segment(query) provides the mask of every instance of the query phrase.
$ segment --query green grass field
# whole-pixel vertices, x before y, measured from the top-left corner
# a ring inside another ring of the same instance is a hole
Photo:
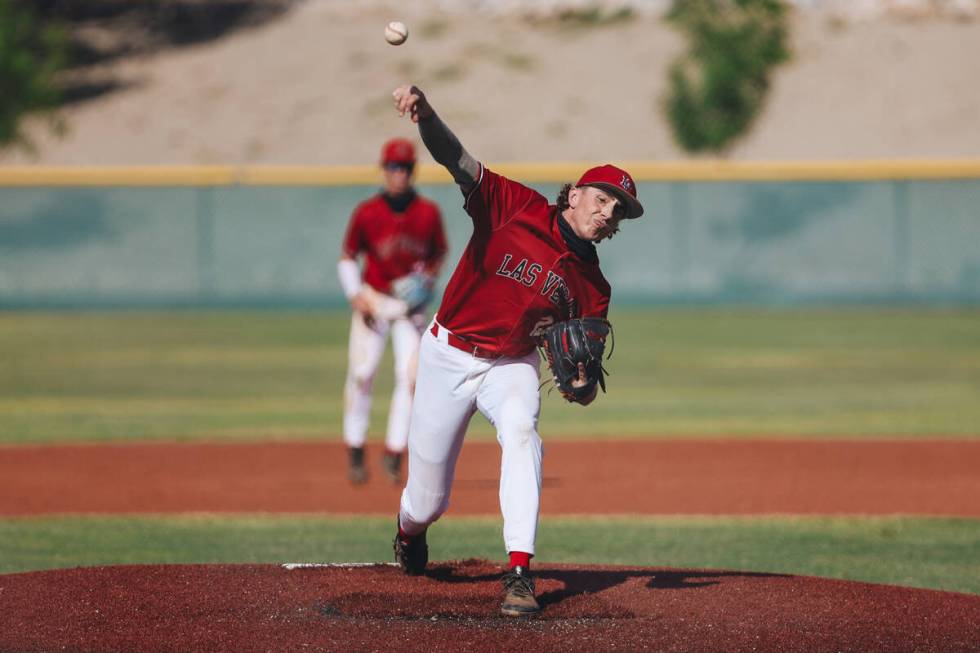
[[[541,425],[544,438],[731,436],[846,437],[975,437],[980,428],[980,311],[869,309],[774,310],[664,309],[619,311],[610,316],[616,327],[616,347],[609,368],[609,393],[587,409],[567,405],[555,393],[545,394]],[[345,312],[128,312],[0,313],[0,443],[169,439],[287,439],[338,438],[349,314]],[[371,431],[378,440],[383,432],[391,380],[389,352],[378,379]],[[472,437],[489,438],[492,431],[478,415],[471,430]]]
[[[798,518],[610,517],[606,518],[551,518],[542,520],[536,564],[556,562],[722,569],[812,575],[980,594],[980,523],[976,520],[887,517],[875,518]],[[201,563],[366,562],[391,560],[392,519],[388,518],[346,518],[259,515],[248,517],[212,516],[117,518],[113,517],[35,518],[0,520],[0,574],[48,568],[112,564]],[[447,517],[431,528],[430,554],[433,561],[476,557],[504,561],[499,519]]]

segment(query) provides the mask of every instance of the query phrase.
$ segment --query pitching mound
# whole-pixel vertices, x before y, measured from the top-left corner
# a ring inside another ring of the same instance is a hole
[[[500,567],[485,561],[434,564],[426,577],[407,577],[390,565],[288,569],[272,565],[195,565],[121,566],[44,571],[0,576],[0,650],[5,651],[255,651],[502,651],[718,651],[899,651],[934,652],[976,651],[980,606],[979,596],[805,577],[732,571],[554,565],[535,568],[543,614],[534,620],[516,620],[498,616]]]

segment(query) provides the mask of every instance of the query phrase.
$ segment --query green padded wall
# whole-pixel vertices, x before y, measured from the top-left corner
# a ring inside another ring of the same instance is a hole
[[[613,287],[614,301],[658,303],[674,302],[785,304],[823,302],[923,302],[976,303],[980,298],[980,179],[957,180],[843,181],[698,181],[640,182],[637,187],[648,214],[624,224],[621,233],[598,247],[602,266]],[[373,186],[213,186],[93,187],[0,187],[0,307],[69,306],[329,306],[343,303],[334,267],[346,222],[355,205],[377,189]],[[447,266],[454,265],[472,230],[457,188],[446,184],[419,185],[419,190],[442,206],[452,249]],[[552,199],[560,184],[531,184]]]

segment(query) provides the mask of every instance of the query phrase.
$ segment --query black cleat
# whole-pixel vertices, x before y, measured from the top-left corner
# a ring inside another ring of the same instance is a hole
[[[368,479],[367,470],[365,466],[365,451],[363,447],[349,447],[349,462],[348,477],[350,482],[354,485],[360,485],[366,483]]]
[[[393,544],[395,559],[406,575],[423,575],[428,561],[428,550],[425,531],[419,535],[408,538],[404,538],[397,532]]]
[[[402,473],[401,471],[403,454],[394,452],[386,451],[382,459],[382,466],[386,475],[393,484],[399,485],[402,481]]]
[[[515,617],[527,617],[536,615],[541,609],[534,596],[535,584],[528,571],[520,566],[515,566],[506,573],[502,579],[505,594],[501,607],[501,613],[506,616]]]

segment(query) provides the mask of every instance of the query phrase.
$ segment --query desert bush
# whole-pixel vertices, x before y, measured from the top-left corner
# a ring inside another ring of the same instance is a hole
[[[676,141],[688,152],[722,152],[747,131],[762,105],[769,86],[770,73],[774,66],[788,59],[786,11],[781,0],[675,0],[665,19],[688,38],[689,49],[670,66],[668,91],[665,101],[667,115]]]
[[[59,103],[59,96],[54,79],[55,74],[64,67],[66,59],[66,42],[62,31],[54,25],[40,21],[29,3],[10,0],[0,0],[0,146],[16,143],[29,146],[29,141],[23,133],[22,120],[28,112],[52,109]]]

